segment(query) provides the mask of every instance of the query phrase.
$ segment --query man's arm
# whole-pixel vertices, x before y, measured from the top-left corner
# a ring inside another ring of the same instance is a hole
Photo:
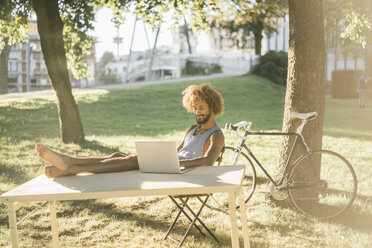
[[[208,148],[203,157],[199,157],[180,161],[180,165],[186,168],[202,166],[211,166],[216,161],[220,154],[224,145],[224,136],[222,132],[223,131],[217,131],[210,136],[209,141],[210,143]]]

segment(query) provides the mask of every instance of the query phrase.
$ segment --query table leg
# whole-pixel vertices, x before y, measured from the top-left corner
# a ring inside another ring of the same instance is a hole
[[[236,192],[230,192],[229,195],[229,207],[230,213],[231,227],[231,231],[232,247],[234,248],[238,248],[239,246],[239,239],[237,222],[236,207],[236,202],[235,204],[236,198]]]
[[[8,210],[9,224],[10,228],[11,240],[12,248],[18,248],[19,246],[18,236],[17,225],[16,214],[15,203],[11,202],[7,204],[8,206]]]
[[[55,201],[50,201],[50,212],[52,235],[52,243],[54,248],[59,248],[60,246],[58,236],[58,225],[56,215],[56,210]]]
[[[244,243],[244,248],[250,248],[249,238],[248,227],[248,223],[247,219],[246,212],[245,204],[243,191],[241,191],[239,195],[239,201],[241,217],[242,227]]]

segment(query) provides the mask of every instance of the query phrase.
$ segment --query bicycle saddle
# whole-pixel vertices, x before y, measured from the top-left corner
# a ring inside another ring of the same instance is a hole
[[[317,112],[309,112],[307,113],[290,113],[289,116],[293,118],[298,118],[303,120],[314,119],[317,117]]]

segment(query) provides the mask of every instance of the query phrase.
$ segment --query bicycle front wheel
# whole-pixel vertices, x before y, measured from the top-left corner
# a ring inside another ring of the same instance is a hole
[[[290,199],[296,208],[301,212],[311,217],[322,219],[328,219],[338,216],[349,208],[355,199],[357,191],[357,180],[355,172],[351,165],[344,157],[337,153],[325,150],[320,150],[311,152],[309,158],[305,155],[301,156],[293,165],[289,174],[288,187],[288,191]]]
[[[256,173],[255,168],[253,164],[246,154],[242,152],[239,153],[236,148],[232,147],[225,147],[225,150],[223,154],[222,162],[219,164],[216,162],[215,166],[238,165],[245,165],[245,173],[243,183],[242,182],[243,188],[244,199],[246,203],[252,196],[255,189],[256,183]],[[211,196],[211,198],[206,205],[211,208],[224,211],[229,211],[228,199],[228,195],[225,193],[216,193]],[[238,198],[236,201],[236,208],[240,207]]]

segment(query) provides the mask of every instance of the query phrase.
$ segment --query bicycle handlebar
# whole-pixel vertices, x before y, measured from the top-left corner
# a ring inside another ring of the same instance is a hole
[[[235,124],[227,123],[226,122],[225,129],[227,132],[232,133],[237,137],[241,139],[247,139],[247,133],[250,132],[250,128],[253,122],[249,121],[241,121]],[[310,112],[308,113],[290,113],[289,116],[291,118],[297,118],[302,119],[302,123],[297,129],[297,133],[301,135],[303,127],[304,127],[308,120],[309,121],[315,119],[317,116],[317,112]],[[244,128],[245,135],[241,135],[238,131],[242,129],[240,128]]]
[[[239,130],[243,127],[245,132],[249,132],[252,124],[252,122],[248,121],[242,121],[234,124],[228,123],[226,123],[225,128],[228,132],[232,133],[237,137],[242,139],[246,139],[247,138],[245,135],[241,135],[239,132]]]

